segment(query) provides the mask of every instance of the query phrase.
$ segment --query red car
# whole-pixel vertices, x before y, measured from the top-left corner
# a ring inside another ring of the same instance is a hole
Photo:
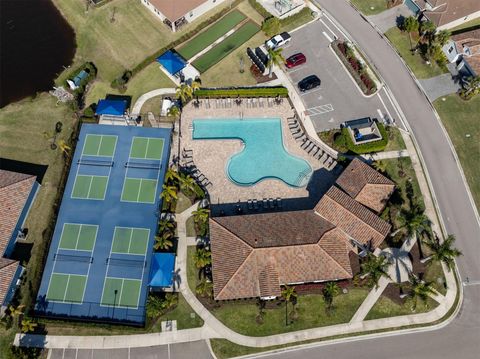
[[[298,53],[291,56],[287,59],[285,64],[287,68],[293,68],[295,67],[303,64],[306,63],[306,59],[305,55],[301,53]]]

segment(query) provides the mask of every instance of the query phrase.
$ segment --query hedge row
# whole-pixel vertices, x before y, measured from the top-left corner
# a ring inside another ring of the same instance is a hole
[[[190,31],[186,33],[179,38],[171,42],[165,46],[161,48],[151,55],[146,58],[131,70],[127,70],[121,75],[111,83],[111,87],[118,88],[118,84],[122,83],[122,79],[124,79],[126,73],[130,73],[129,78],[134,76],[146,67],[153,62],[161,55],[165,52],[183,43],[192,38],[207,27],[222,17],[229,12],[244,0],[236,0],[232,2],[231,6],[223,9],[208,19],[201,23],[196,27]]]
[[[289,25],[294,22],[299,18],[306,16],[306,13],[311,13],[312,10],[308,7],[306,7],[297,13],[280,20],[280,24],[281,28],[287,27]],[[250,5],[265,19],[267,19],[273,17],[273,15],[269,12],[259,3],[255,0],[249,0]]]
[[[367,95],[373,94],[376,90],[376,86],[374,82],[366,71],[366,69],[355,56],[352,49],[345,43],[335,40],[332,44],[333,49],[355,80],[360,87],[363,93]]]
[[[348,128],[342,128],[342,136],[344,137],[346,146],[348,150],[356,154],[362,154],[375,152],[379,152],[384,150],[388,143],[388,135],[385,128],[383,124],[377,122],[377,126],[382,137],[382,139],[377,141],[367,143],[359,145],[355,145],[352,138]]]
[[[225,89],[200,89],[194,92],[194,96],[202,98],[209,97],[217,98],[220,97],[227,97],[231,98],[242,97],[278,97],[276,96],[284,97],[288,96],[288,90],[284,87],[271,87],[269,88],[247,88]]]

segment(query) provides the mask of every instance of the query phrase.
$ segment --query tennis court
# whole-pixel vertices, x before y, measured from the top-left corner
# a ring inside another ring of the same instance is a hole
[[[231,35],[194,61],[192,64],[201,74],[217,63],[248,40],[260,30],[260,27],[255,23],[251,21],[248,21],[238,29]]]
[[[145,307],[148,291],[148,278],[158,217],[158,209],[161,205],[159,195],[168,163],[171,133],[171,129],[84,124],[81,129],[60,208],[37,299],[35,313],[40,316],[53,316],[67,319],[71,317],[139,325],[145,322]]]
[[[242,12],[235,10],[227,14],[201,33],[185,44],[177,51],[184,59],[188,60],[212,44],[243,21],[244,21],[246,17]]]

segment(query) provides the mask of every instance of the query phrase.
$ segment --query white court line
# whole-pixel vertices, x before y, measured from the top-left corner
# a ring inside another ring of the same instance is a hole
[[[338,37],[326,23],[321,19],[320,20],[320,21],[330,32],[334,37],[336,39],[338,39]],[[332,41],[331,39],[330,41]],[[325,32],[324,33],[325,35]]]
[[[387,113],[391,121],[392,119],[393,121],[393,118],[390,113],[385,104],[382,98],[379,93],[378,91],[377,95],[379,98]]]
[[[330,43],[334,41],[328,36],[329,35],[325,32],[322,32],[323,34],[327,39]]]
[[[99,156],[100,150],[103,140],[103,135],[101,135],[100,138],[99,146],[98,147],[96,156]]]
[[[128,249],[128,254],[130,254],[131,241],[132,241],[134,229],[132,227],[130,230],[130,235]]]

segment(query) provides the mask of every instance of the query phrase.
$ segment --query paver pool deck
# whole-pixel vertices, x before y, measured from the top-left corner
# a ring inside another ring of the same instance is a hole
[[[206,108],[204,104],[198,108],[193,105],[193,101],[185,107],[182,113],[180,147],[193,151],[193,160],[196,166],[208,179],[213,185],[208,187],[211,203],[219,204],[245,202],[251,199],[255,199],[260,202],[265,198],[277,198],[286,199],[311,197],[314,202],[330,184],[330,180],[335,174],[323,169],[319,161],[310,156],[300,147],[300,143],[295,141],[288,127],[287,118],[294,116],[294,111],[288,101],[284,100],[282,104],[271,107],[266,106],[261,108],[247,108],[245,99],[240,107],[233,103],[231,108]],[[314,171],[313,178],[307,186],[299,188],[292,187],[277,179],[266,179],[252,186],[240,186],[233,183],[226,174],[226,166],[231,156],[241,151],[243,147],[240,140],[223,139],[215,140],[192,140],[192,123],[194,119],[239,118],[247,118],[280,118],[282,123],[283,143],[285,148],[290,154],[304,159],[310,164]],[[325,180],[319,182],[318,176]],[[315,182],[315,189],[311,186]],[[210,100],[211,104],[216,100]],[[322,182],[326,183],[323,187]]]

